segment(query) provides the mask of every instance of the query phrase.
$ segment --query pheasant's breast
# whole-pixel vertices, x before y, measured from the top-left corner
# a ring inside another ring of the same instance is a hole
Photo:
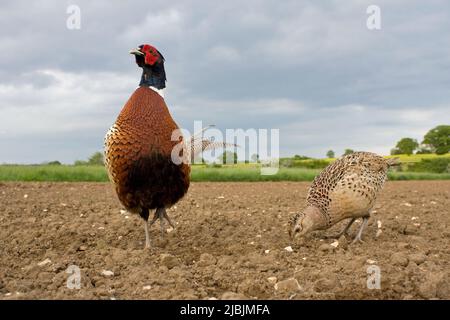
[[[153,208],[170,206],[180,199],[188,189],[190,169],[188,165],[183,163],[178,165],[173,162],[171,157],[172,149],[183,140],[172,141],[172,133],[179,128],[172,118],[162,97],[152,90],[147,88],[138,88],[125,105],[115,123],[106,134],[105,141],[105,162],[110,179],[114,184],[120,201],[129,209],[140,207]]]

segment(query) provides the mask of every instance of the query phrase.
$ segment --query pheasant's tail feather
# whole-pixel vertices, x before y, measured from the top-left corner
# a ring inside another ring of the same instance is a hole
[[[202,141],[197,141],[193,144],[190,147],[191,155],[196,156],[202,152],[208,150],[218,149],[223,148],[223,149],[230,148],[236,148],[240,146],[236,144],[227,143],[223,142],[213,142],[209,140],[200,140]]]
[[[214,123],[203,128],[199,131],[193,134],[190,139],[191,144],[193,144],[197,141],[202,138],[202,134],[207,130],[212,127],[215,127]]]
[[[389,167],[390,166],[396,166],[401,164],[400,159],[397,157],[393,158],[390,158],[386,159],[386,161]]]

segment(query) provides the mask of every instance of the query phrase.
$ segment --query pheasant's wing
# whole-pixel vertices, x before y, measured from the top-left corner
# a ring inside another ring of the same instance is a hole
[[[341,180],[342,180],[346,172],[345,163],[341,160],[337,160],[331,164],[326,167],[320,174],[316,176],[311,185],[308,191],[307,198],[307,203],[315,206],[319,208],[324,212],[327,212],[330,201],[330,194]]]
[[[317,176],[315,178],[308,192],[307,198],[307,202],[318,207],[326,212],[331,201],[330,195],[339,185],[346,184],[355,179],[361,172],[361,170],[378,171],[383,168],[383,164],[386,167],[384,159],[374,154],[367,152],[356,152],[342,157],[329,165]],[[379,157],[382,161],[374,161],[374,159],[378,160]]]

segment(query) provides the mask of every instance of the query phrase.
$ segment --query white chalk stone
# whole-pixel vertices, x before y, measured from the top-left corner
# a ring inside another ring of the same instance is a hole
[[[407,202],[406,202],[401,205],[408,207],[412,207],[412,204]]]
[[[38,266],[44,266],[51,263],[51,260],[47,258],[46,259],[38,263]]]
[[[102,270],[101,274],[104,276],[109,277],[114,276],[114,272],[109,270]]]
[[[338,241],[334,241],[334,242],[330,244],[332,246],[336,248],[338,247],[339,243]]]
[[[268,277],[267,280],[270,284],[273,284],[277,283],[277,279],[278,281],[277,277],[271,276],[273,277]]]

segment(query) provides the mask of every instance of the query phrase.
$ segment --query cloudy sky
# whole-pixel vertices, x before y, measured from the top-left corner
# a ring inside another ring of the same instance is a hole
[[[341,155],[345,147],[387,154],[399,138],[409,136],[420,140],[430,127],[450,122],[450,3],[446,1],[362,1],[151,1],[14,1],[0,2],[0,163],[37,163],[54,160],[70,163],[102,149],[104,135],[139,82],[140,73],[128,51],[139,44],[148,43],[155,45],[165,56],[168,77],[166,101],[179,126],[192,130],[194,120],[202,120],[204,124],[215,123],[219,129],[234,128],[275,128],[280,130],[281,155],[298,154],[321,157],[331,148]],[[381,8],[381,30],[368,30],[366,8],[373,3]],[[69,16],[66,9],[74,3],[81,9],[81,29],[68,29],[66,23]]]

